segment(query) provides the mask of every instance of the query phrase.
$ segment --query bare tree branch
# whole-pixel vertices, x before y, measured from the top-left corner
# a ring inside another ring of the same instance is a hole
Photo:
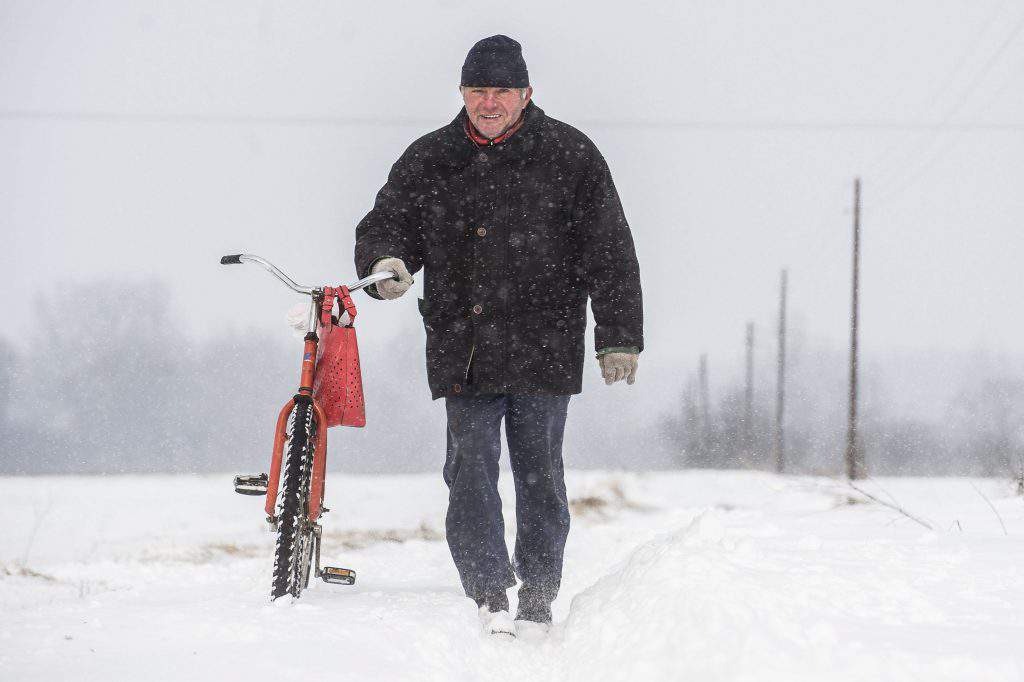
[[[50,493],[41,509],[38,505],[33,505],[33,520],[26,543],[21,562],[21,567],[26,567],[37,534],[43,522],[52,509],[55,501]]]
[[[913,515],[900,506],[881,499],[861,489],[851,481],[847,481],[848,485],[856,491],[875,502],[896,511],[919,524],[929,530],[934,530],[930,524],[919,518]]]
[[[969,481],[971,486],[985,501],[996,516],[1002,528],[1004,535],[1008,535],[1008,532],[1004,522],[1001,516],[987,496],[975,485],[973,481]]]

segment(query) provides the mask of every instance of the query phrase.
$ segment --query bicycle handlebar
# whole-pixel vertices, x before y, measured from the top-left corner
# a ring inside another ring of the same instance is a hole
[[[312,295],[321,290],[320,288],[300,285],[271,263],[261,257],[249,254],[224,255],[219,262],[224,265],[240,264],[250,262],[259,265],[270,273],[295,292],[307,295]],[[377,282],[389,279],[397,279],[397,275],[388,269],[370,275],[346,286],[351,291],[355,291]]]

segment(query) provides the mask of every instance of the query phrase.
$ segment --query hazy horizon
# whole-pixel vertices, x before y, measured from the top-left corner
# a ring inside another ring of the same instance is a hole
[[[513,16],[475,16],[472,4],[452,1],[405,4],[283,6],[272,4],[3,2],[0,13],[0,264],[7,275],[0,337],[26,351],[38,295],[97,281],[161,281],[181,331],[203,341],[246,331],[286,338],[283,315],[298,299],[257,269],[220,267],[219,255],[240,252],[262,254],[304,283],[351,282],[354,226],[369,208],[391,165],[412,140],[450,121],[460,107],[456,84],[464,54],[478,38],[503,32],[521,41],[539,107],[589,134],[607,158],[634,233],[644,289],[646,345],[636,386],[604,388],[588,356],[585,389],[569,419],[614,408],[624,424],[651,424],[681,392],[701,353],[709,354],[716,398],[741,374],[745,322],[758,325],[758,381],[771,388],[779,272],[789,268],[789,316],[797,339],[833,354],[840,377],[848,334],[852,182],[863,177],[862,348],[866,362],[886,367],[892,411],[934,416],[942,395],[957,390],[950,377],[970,376],[972,357],[988,357],[1014,375],[1020,371],[1024,311],[1018,260],[1024,249],[1024,90],[1011,86],[1024,64],[1024,10],[1007,2],[885,3],[744,2],[617,5],[521,2]],[[360,341],[368,371],[395,349],[420,358],[424,336],[415,304],[416,289],[398,302],[382,303],[360,295]],[[430,406],[422,371],[364,377],[382,413],[389,393],[402,391]],[[125,300],[124,317],[137,315]]]

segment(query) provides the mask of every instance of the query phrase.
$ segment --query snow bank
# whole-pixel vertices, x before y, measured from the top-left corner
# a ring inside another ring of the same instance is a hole
[[[1020,618],[1010,618],[1011,631],[990,630],[994,637],[984,646],[984,619],[967,598],[950,614],[942,607],[953,601],[924,591],[928,583],[961,582],[953,575],[927,569],[928,557],[921,556],[921,570],[915,570],[916,548],[887,547],[883,542],[859,552],[853,544],[833,543],[829,557],[819,536],[774,539],[766,546],[748,531],[742,535],[727,530],[721,512],[705,510],[679,531],[664,534],[635,550],[618,568],[573,598],[562,635],[566,680],[622,679],[627,680],[880,680],[1021,680],[1021,664],[1011,637],[1021,634]],[[983,647],[991,658],[979,662],[977,647]],[[935,540],[934,532],[922,535],[923,545]],[[965,574],[961,588],[975,577]]]
[[[568,489],[575,506],[561,595],[554,605],[556,624],[546,641],[497,642],[479,632],[474,605],[462,595],[442,534],[446,494],[439,476],[333,476],[329,484],[323,561],[357,569],[355,587],[316,586],[294,604],[267,604],[272,537],[264,527],[259,499],[235,496],[226,476],[82,477],[0,478],[0,680],[16,680],[274,680],[359,680],[591,682],[926,680],[930,682],[1024,680],[1024,591],[1024,504],[1005,481],[953,479],[889,479],[864,483],[873,495],[898,502],[934,527],[931,531],[879,503],[850,503],[851,489],[829,479],[780,477],[756,472],[569,472]],[[513,506],[510,477],[504,476],[501,489],[511,541]]]

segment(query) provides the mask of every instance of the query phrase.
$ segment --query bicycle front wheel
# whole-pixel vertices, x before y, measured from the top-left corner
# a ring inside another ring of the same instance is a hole
[[[283,480],[280,486],[275,510],[278,526],[278,534],[275,552],[271,596],[272,600],[289,594],[297,598],[308,584],[313,553],[314,529],[308,518],[308,504],[312,464],[316,440],[316,424],[311,403],[307,401],[297,403],[289,421],[282,471]]]

